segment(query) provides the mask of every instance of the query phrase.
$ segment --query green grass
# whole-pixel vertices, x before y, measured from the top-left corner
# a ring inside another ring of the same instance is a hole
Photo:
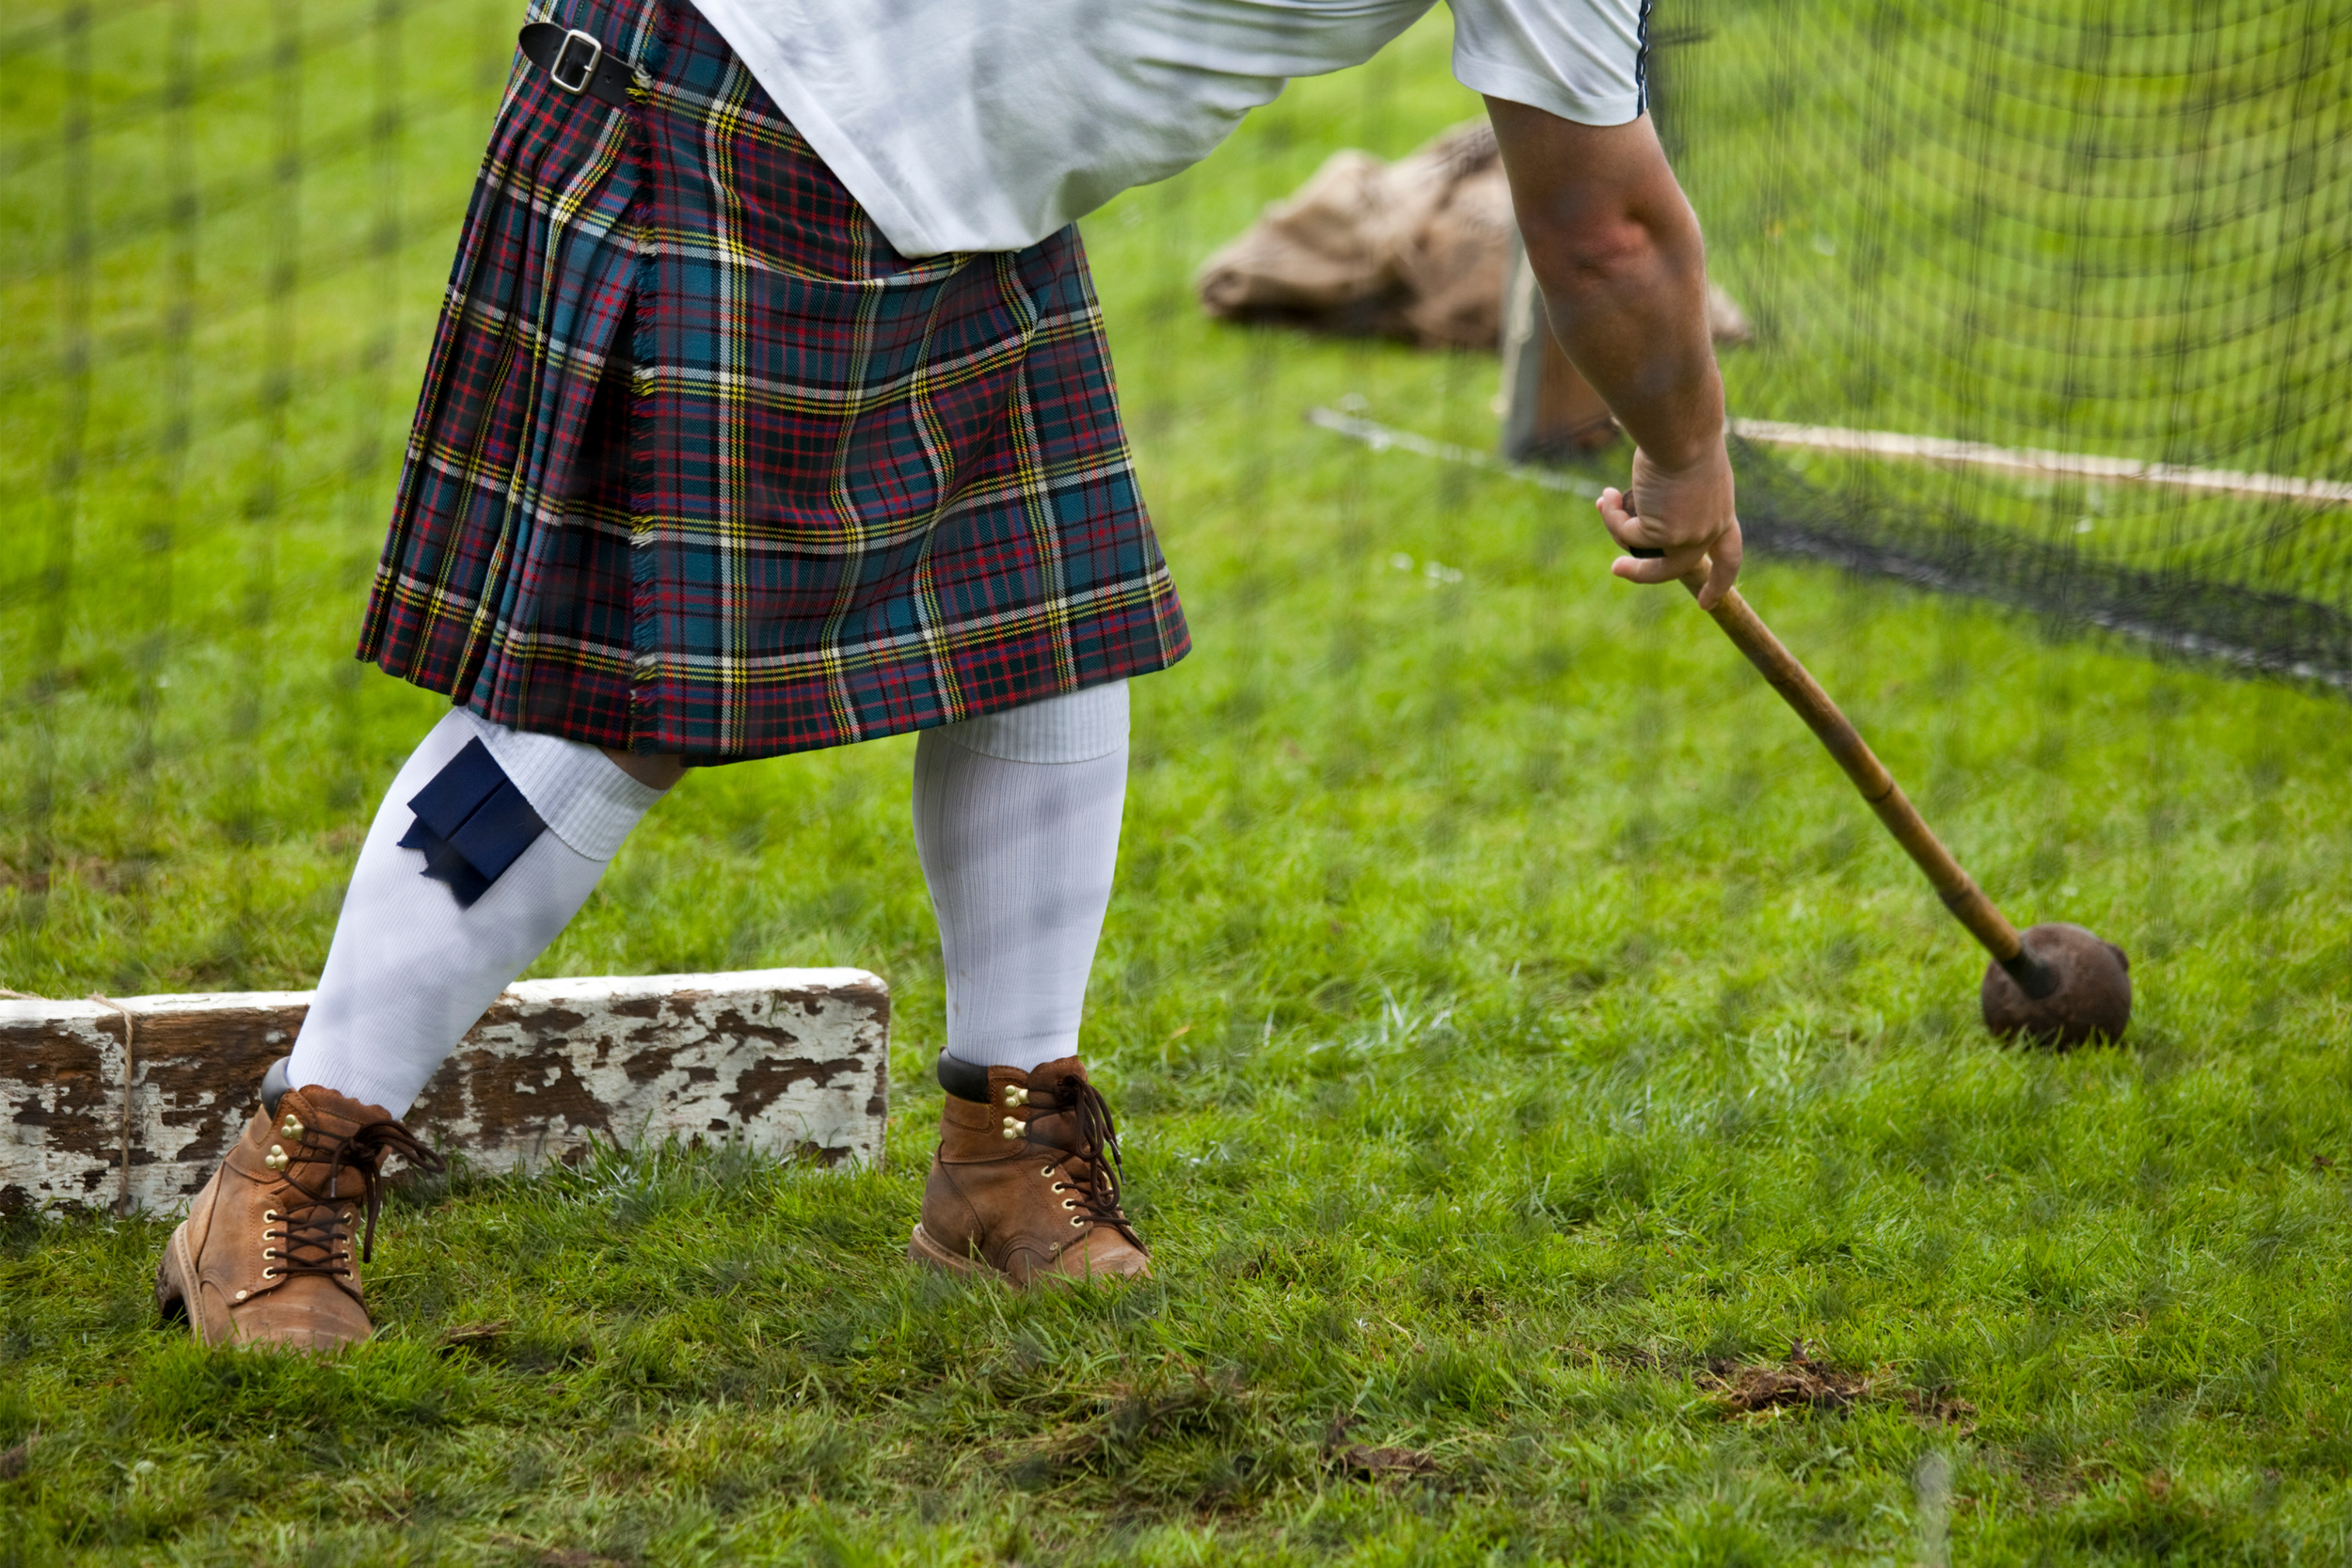
[[[1979,960],[1808,736],[1684,600],[1618,586],[1582,506],[1509,482],[1357,448],[1299,422],[1303,408],[1360,397],[1372,417],[1474,446],[1491,439],[1493,363],[1209,327],[1184,294],[1190,264],[1344,142],[1397,152],[1475,106],[1445,80],[1441,20],[1365,71],[1296,88],[1196,173],[1125,198],[1088,226],[1152,499],[1195,626],[1194,658],[1136,687],[1136,750],[1119,885],[1094,979],[1087,1043],[1129,1132],[1128,1175],[1159,1276],[1128,1291],[1017,1294],[916,1275],[900,1260],[936,1115],[939,966],[905,822],[907,741],[695,774],[644,826],[539,974],[853,961],[887,975],[898,996],[890,1155],[880,1171],[827,1175],[716,1152],[611,1151],[571,1170],[408,1185],[393,1203],[370,1286],[383,1335],[336,1364],[200,1354],[147,1305],[163,1221],[14,1218],[0,1236],[0,1562],[1904,1562],[1940,1555],[1914,1479],[1943,1455],[1957,1562],[2342,1561],[2352,1545],[2352,1310],[2345,1304],[2352,1133],[2345,819],[2352,742],[2344,705],[1785,561],[1754,564],[1751,597],[1850,709],[1977,876],[2018,920],[2080,919],[2132,951],[2141,1006],[2129,1046],[2061,1057],[1996,1048],[1971,1022]],[[342,664],[382,484],[329,459],[315,509],[185,511],[180,544],[125,570],[176,573],[148,641],[124,607],[23,575],[0,611],[16,769],[0,779],[0,985],[47,992],[310,982],[360,825],[436,701]],[[1793,1341],[1872,1389],[1852,1406],[1741,1417],[1708,1391],[1714,1368],[1782,1361]],[[145,515],[118,466],[93,467],[72,559],[111,562]],[[410,380],[439,265],[405,261],[389,385]],[[357,375],[365,331],[308,331],[324,387]],[[230,614],[265,543],[277,589],[255,632]],[[1426,1475],[1359,1475],[1350,1446],[1425,1453]],[[17,447],[43,428],[22,402],[0,405]],[[240,450],[228,416],[189,461]],[[229,386],[243,362],[222,349],[199,384]]]

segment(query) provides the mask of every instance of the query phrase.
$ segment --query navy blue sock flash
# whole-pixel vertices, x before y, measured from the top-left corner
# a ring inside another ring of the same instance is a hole
[[[478,737],[466,746],[408,802],[416,820],[398,843],[404,847],[421,850],[427,859],[421,875],[447,883],[460,907],[470,907],[547,828],[544,822]]]

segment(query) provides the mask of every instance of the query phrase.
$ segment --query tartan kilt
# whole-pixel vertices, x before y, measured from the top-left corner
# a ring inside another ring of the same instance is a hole
[[[1084,251],[1074,226],[1020,252],[902,259],[705,20],[682,0],[564,0],[548,19],[590,32],[640,71],[627,111],[563,91],[519,53],[465,223],[358,649],[359,657],[513,728],[707,763],[812,750],[945,723],[1167,667],[1188,650],[1184,620],[1138,492]]]

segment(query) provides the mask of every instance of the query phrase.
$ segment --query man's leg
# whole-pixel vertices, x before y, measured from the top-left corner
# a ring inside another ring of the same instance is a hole
[[[546,948],[584,901],[626,835],[662,791],[632,775],[675,776],[660,759],[613,760],[591,745],[502,729],[460,710],[444,717],[399,772],[362,846],[314,1001],[290,1057],[272,1068],[262,1085],[262,1108],[173,1236],[158,1273],[157,1300],[167,1309],[184,1309],[203,1342],[273,1343],[298,1349],[330,1349],[366,1338],[373,1329],[363,1307],[352,1233],[385,1152],[438,1164],[398,1120],[427,1080],[500,992]]]
[[[966,1273],[982,1266],[1022,1284],[1036,1276],[1138,1275],[1148,1271],[1145,1250],[1120,1206],[1110,1114],[1086,1074],[1077,1048],[1085,990],[1113,881],[1127,764],[1127,688],[1120,682],[924,733],[917,745],[914,791],[915,838],[940,926],[947,991],[947,1046],[938,1067],[946,1095],[940,1147],[909,1256]]]
[[[451,1051],[504,989],[551,942],[585,901],[630,828],[660,795],[595,747],[547,736],[509,732],[456,709],[430,733],[396,777],[362,847],[313,1004],[286,1068],[292,1085],[319,1085],[401,1116]],[[431,874],[412,803],[476,742],[544,826],[485,888],[458,887]]]

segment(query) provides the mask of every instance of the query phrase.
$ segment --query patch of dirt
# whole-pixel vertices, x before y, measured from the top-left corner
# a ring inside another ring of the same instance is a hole
[[[1868,1375],[1843,1372],[1814,1360],[1802,1341],[1792,1346],[1788,1360],[1782,1364],[1740,1366],[1726,1362],[1710,1362],[1707,1371],[1695,1375],[1692,1381],[1739,1414],[1756,1414],[1777,1408],[1803,1406],[1818,1409],[1842,1409],[1873,1396],[1875,1380]]]
[[[1324,1439],[1324,1458],[1330,1466],[1349,1476],[1377,1481],[1399,1481],[1439,1476],[1443,1471],[1436,1459],[1427,1452],[1399,1447],[1355,1444],[1344,1441],[1356,1418],[1343,1413],[1335,1417]]]
[[[1808,1340],[1792,1343],[1787,1359],[1776,1363],[1741,1363],[1715,1357],[1700,1364],[1625,1342],[1599,1348],[1575,1343],[1563,1346],[1560,1354],[1574,1361],[1597,1361],[1621,1372],[1645,1372],[1673,1378],[1688,1369],[1694,1384],[1739,1416],[1759,1416],[1785,1409],[1839,1410],[1871,1401],[1898,1400],[1923,1424],[1950,1428],[1960,1437],[1974,1433],[1977,1407],[1946,1386],[1926,1391],[1901,1386],[1885,1370],[1860,1374],[1833,1367],[1814,1358]]]
[[[24,1472],[33,1449],[40,1440],[40,1434],[36,1432],[5,1450],[0,1450],[0,1480],[14,1479]]]
[[[1210,1439],[1233,1456],[1237,1484],[1245,1488],[1256,1460],[1248,1449],[1256,1398],[1237,1374],[1205,1374],[1189,1364],[1174,1360],[1157,1377],[1107,1383],[1092,1397],[1093,1414],[1084,1421],[1061,1423],[1037,1438],[1015,1442],[997,1454],[1013,1484],[1032,1491],[1059,1483],[1074,1475],[1087,1474],[1115,1481],[1128,1471],[1127,1452],[1141,1446],[1184,1438]],[[1232,1486],[1213,1488],[1197,1505],[1212,1507],[1224,1500]]]
[[[1971,1402],[1955,1397],[1948,1388],[1940,1388],[1930,1392],[1909,1389],[1903,1391],[1901,1398],[1914,1416],[1925,1423],[1953,1428],[1957,1436],[1967,1436],[1976,1431],[1977,1407]]]
[[[1360,1445],[1344,1445],[1332,1454],[1332,1465],[1348,1474],[1375,1480],[1397,1480],[1435,1476],[1440,1473],[1440,1467],[1433,1456],[1425,1452],[1398,1447],[1368,1447]]]
[[[445,1330],[441,1336],[441,1342],[445,1347],[485,1349],[494,1346],[512,1326],[509,1320],[494,1320],[453,1326]]]

